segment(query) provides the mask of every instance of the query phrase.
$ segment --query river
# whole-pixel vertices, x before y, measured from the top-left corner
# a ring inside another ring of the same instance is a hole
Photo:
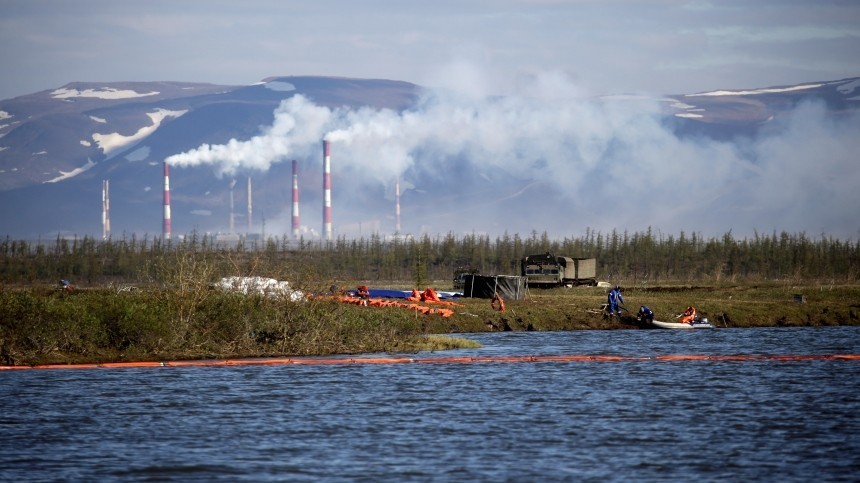
[[[465,356],[621,355],[623,360],[401,364],[307,365],[64,369],[0,371],[0,480],[5,481],[566,481],[858,481],[860,463],[860,361],[828,359],[790,360],[764,359],[658,361],[649,357],[663,355],[795,355],[860,354],[860,327],[691,330],[640,330],[463,334],[482,343],[483,348],[411,355],[417,358]]]

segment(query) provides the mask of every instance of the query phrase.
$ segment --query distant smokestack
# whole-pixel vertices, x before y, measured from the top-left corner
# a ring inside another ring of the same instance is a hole
[[[169,240],[171,235],[171,224],[170,201],[169,176],[168,164],[165,160],[164,165],[164,187],[163,196],[164,214],[163,235],[165,240]]]
[[[292,163],[292,235],[294,239],[299,237],[300,222],[299,219],[299,199],[298,176],[298,165],[297,160],[293,160]]]
[[[325,240],[332,240],[331,198],[331,175],[330,144],[328,140],[323,140],[323,188],[324,192],[323,201],[323,231]]]
[[[110,226],[109,203],[109,180],[103,180],[102,201],[103,207],[102,213],[103,235],[103,240],[106,240],[110,238]]]
[[[248,233],[252,233],[252,190],[251,177],[249,176],[247,181],[248,183],[248,190],[247,188],[248,196],[248,200],[247,207],[248,211],[247,215]]]
[[[236,183],[236,179],[232,179],[230,183],[230,189],[229,193],[230,199],[229,228],[229,233],[235,233],[234,220],[234,187]]]
[[[400,207],[400,189],[399,178],[397,178],[395,186],[395,234],[399,234],[401,230]]]

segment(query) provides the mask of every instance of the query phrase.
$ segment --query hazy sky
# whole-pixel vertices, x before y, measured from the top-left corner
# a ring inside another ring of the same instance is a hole
[[[61,86],[74,81],[187,81],[242,85],[279,75],[323,75],[404,80],[430,87],[461,87],[484,93],[509,94],[541,73],[556,72],[572,80],[587,94],[638,92],[677,94],[719,89],[749,88],[845,78],[860,75],[860,2],[853,0],[445,0],[432,1],[350,0],[293,1],[289,0],[176,0],[132,1],[102,0],[0,0],[0,100]]]

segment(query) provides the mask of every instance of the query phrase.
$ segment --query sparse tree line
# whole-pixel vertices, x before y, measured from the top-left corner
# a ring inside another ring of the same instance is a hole
[[[208,260],[217,276],[237,275],[277,277],[292,274],[310,274],[320,282],[338,280],[403,280],[422,285],[425,281],[451,279],[454,270],[461,267],[477,268],[483,274],[519,275],[520,261],[525,255],[550,252],[556,255],[597,259],[599,279],[625,284],[636,284],[673,281],[712,282],[787,279],[814,279],[854,283],[860,276],[860,242],[782,232],[737,239],[729,232],[720,237],[705,238],[700,234],[656,235],[649,229],[643,232],[603,233],[587,229],[583,236],[557,239],[535,232],[526,237],[506,234],[492,238],[486,235],[444,235],[386,239],[378,235],[356,239],[338,238],[331,241],[292,239],[287,235],[260,240],[244,240],[228,245],[218,242],[214,236],[193,233],[178,240],[133,235],[104,241],[89,237],[35,242],[9,239],[0,241],[0,279],[7,284],[53,283],[64,277],[83,285],[158,281],[159,268],[190,257]]]

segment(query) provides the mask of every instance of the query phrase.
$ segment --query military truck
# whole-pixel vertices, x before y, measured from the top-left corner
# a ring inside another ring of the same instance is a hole
[[[521,275],[527,277],[527,286],[548,288],[560,286],[571,287],[577,285],[588,285],[593,286],[597,285],[596,276],[596,258],[577,258],[558,256],[548,253],[525,256],[521,261]]]

